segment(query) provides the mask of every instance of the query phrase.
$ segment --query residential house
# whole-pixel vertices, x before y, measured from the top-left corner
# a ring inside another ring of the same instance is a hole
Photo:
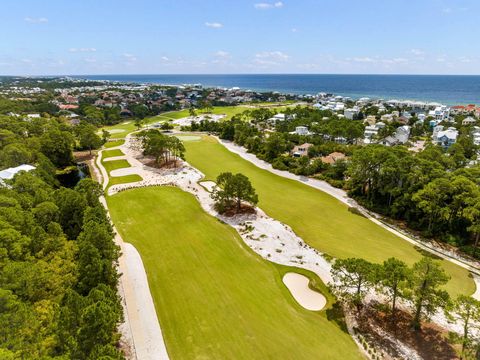
[[[28,172],[37,168],[33,166],[27,164],[23,164],[21,165],[16,167],[8,168],[4,170],[0,171],[0,185],[5,185],[4,180],[8,180],[13,179],[15,175],[22,171],[24,171]]]
[[[308,143],[303,143],[305,144],[295,146],[292,150],[291,152],[292,156],[297,157],[308,156],[308,149],[315,145]]]
[[[476,123],[476,119],[470,116],[468,117],[463,120],[462,121],[462,125],[465,126],[475,125]]]
[[[370,125],[365,127],[364,134],[364,142],[365,144],[369,144],[373,142],[373,138],[377,136],[380,129],[384,128],[386,126],[384,122],[379,122],[374,125]]]
[[[447,148],[449,147],[456,142],[458,135],[458,130],[453,127],[450,127],[445,130],[444,131],[443,126],[439,125],[434,128],[434,131],[432,137],[432,141],[438,145]]]
[[[299,135],[306,136],[311,134],[308,129],[308,127],[304,126],[297,126],[294,132],[291,132],[291,134],[295,134]]]
[[[333,152],[326,156],[320,158],[323,163],[325,163],[332,165],[335,164],[338,160],[342,160],[347,159],[346,155],[340,152]]]
[[[392,146],[407,143],[409,139],[411,127],[407,125],[403,125],[403,126],[398,127],[393,135],[387,137],[381,141],[382,144],[388,146]]]
[[[366,123],[370,125],[374,125],[376,122],[376,116],[374,115],[368,115],[364,121],[364,123]]]
[[[352,120],[359,114],[360,110],[356,107],[352,108],[349,108],[344,110],[344,117],[347,119]]]
[[[281,113],[277,113],[279,114],[276,114],[271,118],[268,119],[267,122],[273,124],[271,125],[275,125],[277,122],[281,122],[285,120],[285,114]]]
[[[447,106],[443,105],[439,106],[436,106],[434,110],[430,110],[429,112],[429,116],[431,116],[435,118],[436,120],[440,120],[440,121],[448,119],[450,115],[450,110]]]
[[[480,127],[478,126],[474,126],[472,130],[472,136],[474,145],[479,146],[480,144]]]
[[[391,114],[385,114],[381,116],[381,121],[384,122],[389,123],[393,121],[394,120],[394,116]]]

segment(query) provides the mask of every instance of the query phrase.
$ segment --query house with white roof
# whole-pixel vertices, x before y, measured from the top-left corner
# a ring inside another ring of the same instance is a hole
[[[436,106],[434,110],[430,110],[428,114],[429,116],[433,117],[437,120],[445,120],[449,118],[450,114],[450,110],[447,106],[443,105],[439,106]]]
[[[286,118],[285,114],[281,113],[277,113],[279,114],[276,114],[272,117],[267,120],[267,122],[273,125],[274,125],[278,122],[281,122],[285,120]]]
[[[411,127],[407,125],[403,125],[403,126],[398,127],[395,132],[392,136],[389,136],[382,140],[381,144],[388,146],[403,144],[407,143],[409,139]]]
[[[386,125],[382,122],[378,122],[377,124],[371,125],[366,126],[364,130],[364,142],[365,144],[369,144],[373,142],[373,138],[377,136],[380,129],[384,128]]]
[[[4,185],[4,180],[9,180],[13,179],[15,175],[22,171],[24,171],[28,172],[37,168],[33,166],[27,164],[23,164],[21,165],[16,167],[10,168],[0,171],[0,185]]]
[[[472,130],[472,136],[474,145],[480,146],[480,127],[476,126],[474,126]]]
[[[344,110],[344,117],[347,119],[352,120],[358,115],[360,111],[358,107],[353,107],[355,108],[349,108]]]
[[[294,129],[296,130],[290,133],[299,135],[306,136],[311,134],[308,129],[308,127],[304,126],[298,126]]]
[[[438,145],[447,148],[456,142],[458,135],[458,130],[453,127],[450,127],[445,130],[444,131],[443,126],[439,125],[434,128],[434,131],[432,137],[432,141]]]
[[[468,117],[463,120],[462,121],[462,125],[464,126],[475,125],[477,121],[476,120],[476,119],[470,116]]]

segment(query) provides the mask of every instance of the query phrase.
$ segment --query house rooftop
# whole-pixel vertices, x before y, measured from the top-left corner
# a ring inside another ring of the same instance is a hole
[[[32,170],[37,169],[34,166],[26,164],[22,164],[22,165],[16,167],[10,168],[0,171],[0,180],[7,180],[12,179],[15,175],[21,171],[25,171],[28,172]]]

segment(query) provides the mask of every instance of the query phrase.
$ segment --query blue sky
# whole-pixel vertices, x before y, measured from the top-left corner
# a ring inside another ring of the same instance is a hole
[[[2,10],[0,14],[0,75],[112,74],[245,73],[350,73],[435,74],[480,74],[480,47],[478,43],[480,16],[480,0],[195,0],[2,0]]]

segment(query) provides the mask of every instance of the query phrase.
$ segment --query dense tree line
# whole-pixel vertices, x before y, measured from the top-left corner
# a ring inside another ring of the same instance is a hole
[[[117,348],[118,336],[116,328],[122,319],[122,309],[116,290],[118,278],[116,267],[119,251],[113,240],[113,231],[105,210],[97,198],[103,193],[99,184],[89,179],[82,180],[73,188],[60,187],[55,175],[58,168],[74,164],[72,150],[78,140],[74,130],[59,119],[51,118],[26,121],[16,118],[0,117],[0,166],[4,168],[27,163],[36,166],[35,170],[18,174],[0,187],[0,358],[5,359],[121,359],[122,355]]]
[[[439,237],[452,244],[461,246],[466,251],[476,256],[479,234],[480,209],[479,166],[464,168],[452,154],[446,154],[437,146],[430,146],[418,154],[409,151],[403,147],[386,147],[378,145],[370,145],[354,152],[349,163],[348,170],[350,193],[367,207],[394,218],[404,220],[413,228],[421,230],[427,235]]]
[[[97,359],[102,356],[116,359],[122,356],[115,346],[118,340],[116,329],[122,318],[122,310],[116,291],[117,279],[116,264],[120,251],[113,241],[113,232],[105,211],[98,199],[101,189],[98,184],[88,179],[82,180],[74,189],[54,188],[34,173],[23,173],[16,176],[7,187],[0,187],[0,347],[4,357],[31,359],[63,357],[82,359]]]

